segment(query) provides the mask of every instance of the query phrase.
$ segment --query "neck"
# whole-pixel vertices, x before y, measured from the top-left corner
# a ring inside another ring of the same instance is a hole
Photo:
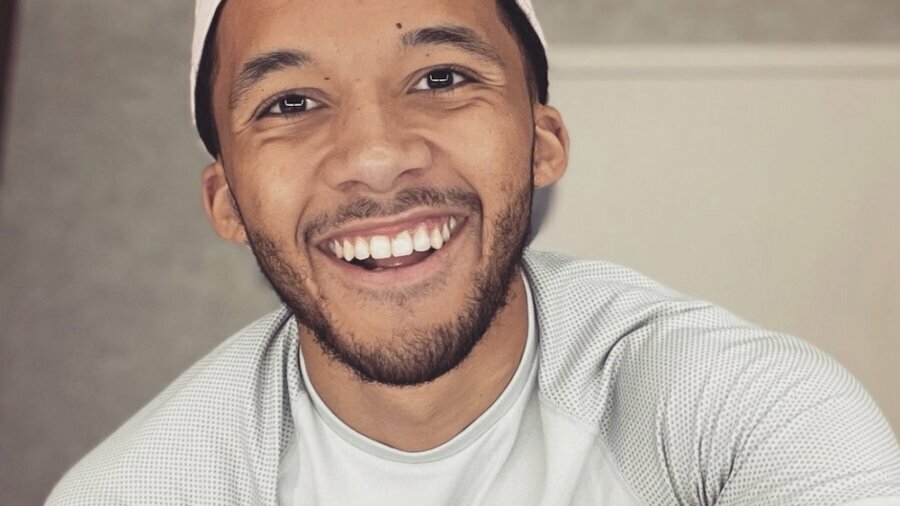
[[[300,327],[300,344],[309,378],[318,394],[331,411],[347,425],[365,436],[397,449],[410,452],[425,451],[447,442],[473,422],[491,406],[508,385],[518,367],[524,351],[528,329],[528,311],[524,283],[521,276],[516,276],[511,286],[507,304],[499,311],[490,327],[469,355],[459,366],[430,383],[412,387],[399,387],[362,382],[343,365],[327,356],[307,329]]]

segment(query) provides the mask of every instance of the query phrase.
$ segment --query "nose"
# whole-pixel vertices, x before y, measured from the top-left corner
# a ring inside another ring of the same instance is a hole
[[[335,125],[331,155],[323,168],[324,177],[328,185],[342,192],[357,191],[376,193],[389,193],[417,178],[421,177],[431,164],[431,153],[425,140],[408,125],[401,109],[374,99],[366,103],[349,107]]]

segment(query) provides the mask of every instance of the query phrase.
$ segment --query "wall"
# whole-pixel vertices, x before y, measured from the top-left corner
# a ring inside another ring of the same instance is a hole
[[[246,251],[217,241],[204,220],[199,200],[199,171],[208,160],[196,140],[188,117],[186,85],[191,3],[154,0],[139,2],[29,0],[20,4],[20,29],[7,119],[0,211],[0,504],[38,504],[61,473],[217,342],[276,304]],[[549,213],[537,244],[610,259],[639,268],[680,290],[717,300],[748,318],[809,337],[841,358],[899,419],[892,398],[891,358],[897,358],[897,271],[888,260],[896,257],[897,204],[885,199],[896,186],[897,151],[887,137],[898,132],[895,71],[879,70],[871,80],[851,76],[866,51],[849,58],[851,73],[833,79],[808,60],[796,70],[771,74],[766,54],[750,52],[757,61],[743,69],[727,65],[708,70],[710,56],[696,56],[686,72],[680,58],[652,52],[645,58],[615,49],[607,54],[562,47],[556,55],[571,62],[554,69],[553,99],[567,113],[575,141],[572,168]],[[552,43],[899,42],[897,2],[887,1],[829,2],[830,12],[819,2],[747,2],[684,3],[540,2]],[[586,209],[594,210],[597,226],[585,243],[572,241],[571,224]]]
[[[558,44],[673,44],[796,43],[800,44],[873,43],[896,43],[900,38],[900,4],[894,0],[753,0],[534,0],[535,6],[551,40]]]
[[[607,259],[635,268],[683,292],[717,302],[754,323],[803,337],[838,358],[872,392],[896,430],[900,429],[900,399],[896,394],[900,379],[895,363],[900,356],[900,267],[895,260],[900,257],[900,142],[900,47],[862,48],[832,46],[778,47],[732,46],[705,47],[591,47],[557,47],[551,93],[572,131],[573,152],[569,171],[553,191],[553,200],[534,246]],[[590,212],[590,229],[583,227]]]

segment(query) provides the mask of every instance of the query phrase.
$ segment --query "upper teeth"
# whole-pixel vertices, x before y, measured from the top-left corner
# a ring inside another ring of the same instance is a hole
[[[415,252],[423,252],[432,249],[438,250],[448,241],[458,225],[457,221],[453,216],[441,222],[434,224],[421,223],[412,230],[404,230],[392,237],[382,235],[346,237],[330,241],[329,245],[336,258],[342,258],[347,261],[369,259],[382,259],[407,256]]]

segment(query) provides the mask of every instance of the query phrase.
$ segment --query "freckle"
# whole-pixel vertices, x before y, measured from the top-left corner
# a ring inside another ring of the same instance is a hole
[[[398,22],[396,24],[397,29],[402,29],[403,26],[402,23]]]
[[[330,77],[325,77],[324,79],[325,81],[329,81],[330,79]]]

